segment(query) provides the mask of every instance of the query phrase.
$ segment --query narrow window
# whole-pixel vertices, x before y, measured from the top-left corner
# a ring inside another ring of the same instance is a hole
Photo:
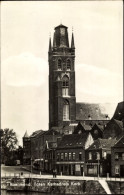
[[[65,159],[64,158],[64,154],[62,152],[61,154],[61,160]]]
[[[71,160],[71,153],[69,153],[69,160]]]
[[[92,160],[92,154],[93,153],[89,152],[89,160]]]
[[[115,160],[118,160],[119,158],[119,157],[118,153],[115,153]]]
[[[100,160],[100,154],[101,153],[97,152],[97,160]]]
[[[73,160],[75,160],[75,153],[73,153]]]
[[[62,63],[60,59],[58,59],[58,70],[62,70]]]
[[[69,79],[67,75],[66,74],[63,78],[62,83],[62,96],[68,96],[69,94]]]
[[[69,105],[68,101],[65,100],[64,102],[63,109],[63,119],[64,121],[69,120]]]
[[[60,158],[60,154],[58,153],[57,153],[57,158],[58,162]]]
[[[115,174],[119,174],[119,166],[117,164],[115,167]]]
[[[65,160],[69,159],[68,158],[68,154],[66,152],[65,154]]]
[[[79,152],[79,160],[82,160],[82,152]]]
[[[67,70],[71,70],[71,63],[69,59],[67,61]]]
[[[104,155],[104,159],[106,159],[107,155],[107,153],[105,152],[102,154]]]

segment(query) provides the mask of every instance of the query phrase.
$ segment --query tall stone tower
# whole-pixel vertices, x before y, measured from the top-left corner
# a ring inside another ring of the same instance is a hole
[[[58,127],[62,128],[67,125],[68,125],[76,120],[76,107],[75,86],[75,52],[74,37],[72,32],[71,46],[69,48],[68,32],[67,27],[62,24],[56,27],[55,26],[55,30],[53,40],[53,47],[51,43],[51,39],[50,37],[49,44],[49,50],[48,54],[49,60],[49,130],[53,127]]]

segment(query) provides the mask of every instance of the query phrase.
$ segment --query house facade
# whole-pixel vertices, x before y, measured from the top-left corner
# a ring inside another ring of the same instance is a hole
[[[124,177],[124,134],[115,144],[111,149],[111,170],[112,176],[117,177]]]
[[[102,139],[98,138],[100,139],[95,140],[93,144],[86,150],[85,155],[86,170],[85,174],[88,176],[107,176],[107,172],[110,176],[111,174],[111,146],[115,145],[116,139]]]
[[[75,135],[75,134],[70,135],[66,135],[64,136],[56,149],[56,163],[55,163],[57,171],[58,174],[71,175],[83,175],[85,171],[85,149],[89,147],[94,141],[90,133],[84,133],[79,135],[80,134]]]

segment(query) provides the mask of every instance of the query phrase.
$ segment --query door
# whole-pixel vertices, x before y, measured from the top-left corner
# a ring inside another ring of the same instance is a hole
[[[124,165],[120,165],[120,177],[124,177]]]

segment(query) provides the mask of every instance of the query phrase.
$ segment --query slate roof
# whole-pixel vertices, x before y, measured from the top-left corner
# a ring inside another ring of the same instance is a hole
[[[38,130],[34,132],[33,132],[31,136],[30,135],[31,138],[36,137],[44,133],[44,131],[42,130]]]
[[[84,147],[85,145],[85,143],[89,134],[90,133],[85,132],[87,133],[79,134],[81,135],[77,134],[72,134],[63,136],[63,137],[57,148],[57,149],[64,148],[62,149],[67,148]]]
[[[124,134],[115,144],[113,147],[121,147],[122,148],[123,147],[124,149]]]
[[[53,130],[44,131],[44,134],[42,135],[59,135],[60,133],[55,130],[51,129]]]
[[[89,131],[93,128],[89,125],[85,124],[81,123],[84,128],[86,131]]]
[[[106,107],[102,105],[98,104],[82,103],[76,103],[76,120],[89,120],[90,116],[91,118],[91,120],[107,120],[107,115],[109,115],[109,113],[107,113],[107,105]]]
[[[114,145],[115,144],[117,140],[115,139],[102,139],[98,138],[98,139],[94,141],[94,143],[87,149],[89,150],[104,149],[111,149],[112,145],[113,147]]]
[[[113,118],[119,120],[123,120],[124,118],[124,100],[123,102],[119,102],[116,108],[115,112],[113,116]]]

